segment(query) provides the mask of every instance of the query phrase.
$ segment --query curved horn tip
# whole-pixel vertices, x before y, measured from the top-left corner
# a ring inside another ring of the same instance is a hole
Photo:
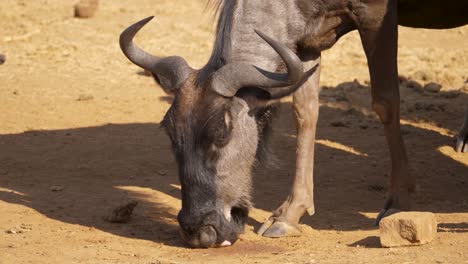
[[[153,15],[148,17],[147,17],[141,20],[140,22],[145,22],[145,24],[150,21],[156,16]]]
[[[271,40],[273,39],[261,31],[256,29],[254,29],[255,33],[258,35],[264,40],[269,43],[272,41],[273,41],[275,40]]]
[[[147,17],[141,20],[134,24],[134,25],[138,25],[139,28],[143,27],[145,25],[154,18],[154,16],[150,16],[148,17]]]
[[[134,37],[141,28],[154,18],[154,16],[149,16],[135,23],[128,27],[124,30],[121,32],[119,40],[122,51],[123,50],[127,47],[125,47],[128,42],[131,42]]]
[[[134,32],[138,31],[150,21],[155,17],[153,16],[149,16],[135,23],[130,26],[125,30],[121,33],[124,33],[130,31]]]

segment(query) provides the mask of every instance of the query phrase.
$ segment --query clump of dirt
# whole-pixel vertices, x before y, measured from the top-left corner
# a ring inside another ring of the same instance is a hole
[[[112,223],[128,223],[131,219],[133,212],[134,208],[138,205],[138,201],[131,201],[117,207],[111,211],[109,215],[105,217],[105,220]]]

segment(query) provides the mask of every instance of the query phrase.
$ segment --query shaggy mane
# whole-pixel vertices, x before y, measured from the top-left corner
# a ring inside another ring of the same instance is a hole
[[[218,16],[217,24],[214,47],[210,58],[207,64],[201,71],[197,79],[197,85],[207,80],[212,73],[216,71],[220,68],[225,65],[223,55],[229,56],[229,54],[231,47],[231,31],[233,24],[233,19],[235,6],[237,1],[233,0],[208,0],[207,4],[207,8],[213,8],[215,16]]]

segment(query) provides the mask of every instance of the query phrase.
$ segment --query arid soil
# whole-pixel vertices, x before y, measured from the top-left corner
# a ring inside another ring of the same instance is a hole
[[[461,123],[468,98],[468,27],[442,31],[400,28],[399,65],[401,80],[403,130],[413,172],[418,180],[418,192],[413,195],[413,209],[437,213],[439,224],[437,239],[425,246],[385,249],[380,247],[378,230],[372,222],[383,204],[390,170],[389,157],[382,127],[371,110],[367,65],[357,33],[350,33],[323,55],[322,90],[315,165],[316,215],[302,218],[303,236],[296,238],[269,239],[261,237],[254,232],[287,195],[294,170],[295,134],[289,98],[283,100],[272,143],[275,153],[280,160],[278,168],[257,167],[254,182],[254,204],[246,232],[236,244],[229,248],[201,250],[187,249],[178,237],[176,215],[181,205],[176,166],[168,138],[158,125],[172,100],[147,76],[123,56],[118,46],[118,35],[126,26],[149,15],[158,16],[138,35],[137,42],[147,50],[159,55],[182,55],[196,68],[207,62],[212,47],[215,18],[203,0],[102,0],[95,16],[89,19],[73,18],[73,0],[0,0],[0,52],[6,55],[6,61],[0,68],[0,264],[41,263],[294,263],[468,263],[468,154],[456,154],[452,148],[454,136]],[[130,201],[138,202],[129,223],[110,223],[104,220],[116,208]],[[431,92],[423,87],[430,82],[442,85],[440,92]]]

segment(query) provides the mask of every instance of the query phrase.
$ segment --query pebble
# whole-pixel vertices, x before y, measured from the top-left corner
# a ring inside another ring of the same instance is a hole
[[[18,232],[18,231],[14,229],[10,229],[6,231],[6,233],[11,234],[17,234]]]
[[[0,65],[4,64],[6,60],[6,56],[4,54],[0,54]]]
[[[92,17],[95,13],[97,9],[99,1],[97,0],[80,0],[75,6],[75,17],[82,18],[88,18]]]
[[[163,176],[167,175],[168,171],[164,170],[158,170],[157,173],[162,176]]]
[[[343,122],[339,121],[334,121],[336,122],[331,122],[330,125],[334,127],[348,127],[348,125]]]
[[[424,86],[424,90],[429,92],[436,93],[440,92],[442,88],[442,85],[432,82],[430,83],[429,83]]]
[[[50,191],[55,192],[59,192],[63,190],[64,188],[63,186],[57,185],[56,186],[52,186],[50,187]]]

